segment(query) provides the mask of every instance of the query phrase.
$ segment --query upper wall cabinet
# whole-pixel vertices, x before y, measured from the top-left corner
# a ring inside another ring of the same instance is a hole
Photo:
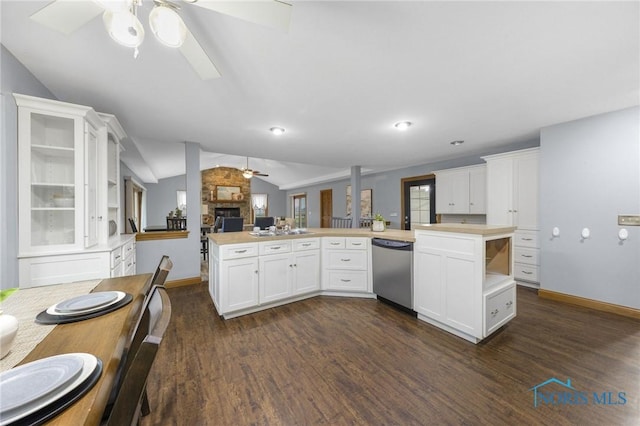
[[[483,157],[487,163],[487,224],[496,225],[508,225],[517,226],[519,230],[538,230],[538,148],[518,151]]]
[[[486,209],[485,204],[486,193],[485,188],[486,182],[485,165],[474,166],[443,170],[434,172],[436,176],[436,213],[441,214],[485,214]]]
[[[90,107],[81,106],[16,94],[15,98],[19,108],[18,119],[19,151],[19,253],[49,252],[69,249],[90,247],[98,243],[101,236],[100,227],[104,212],[100,209],[99,200],[101,165],[98,160],[104,137],[104,123]]]

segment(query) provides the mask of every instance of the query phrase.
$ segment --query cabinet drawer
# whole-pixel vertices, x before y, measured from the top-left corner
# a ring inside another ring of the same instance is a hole
[[[515,283],[505,288],[489,294],[485,296],[485,336],[487,336],[507,322],[516,315],[516,288]]]
[[[532,265],[539,265],[539,249],[518,247],[514,247],[514,262]]]
[[[367,271],[328,271],[328,290],[348,290],[367,291]]]
[[[257,256],[258,252],[258,243],[252,243],[250,244],[235,244],[226,246],[222,246],[221,253],[221,259],[233,259],[249,257],[253,256]]]
[[[319,249],[320,245],[320,240],[317,238],[312,238],[308,239],[299,239],[293,240],[293,251],[299,251]]]
[[[259,243],[259,255],[265,255],[291,252],[291,241],[281,240],[283,241],[277,241],[263,242]]]
[[[118,247],[118,248],[111,251],[110,256],[110,268],[112,269],[119,265],[122,260],[122,247]]]
[[[514,244],[517,248],[517,246],[526,247],[537,248],[539,247],[538,242],[538,232],[532,231],[516,231],[514,234]]]
[[[539,274],[539,266],[533,265],[524,264],[517,261],[514,265],[514,276],[516,280],[523,280],[535,282],[539,282],[538,276]]]
[[[322,243],[323,247],[330,249],[344,249],[346,245],[344,237],[324,237]]]
[[[125,259],[129,258],[133,253],[135,248],[135,243],[134,241],[130,241],[123,246],[122,251],[122,257]]]
[[[331,269],[367,270],[367,251],[345,250],[329,250],[326,257],[327,263],[324,267]]]
[[[367,242],[368,238],[356,237],[347,237],[346,240],[345,248],[350,249],[362,250],[366,250],[367,248]]]

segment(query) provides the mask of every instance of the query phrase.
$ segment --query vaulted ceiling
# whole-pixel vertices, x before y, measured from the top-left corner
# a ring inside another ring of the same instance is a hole
[[[270,174],[264,179],[283,188],[348,175],[350,166],[359,165],[368,171],[405,167],[474,154],[537,138],[540,127],[640,104],[640,15],[638,2],[573,2],[293,1],[288,32],[267,27],[178,1],[182,18],[220,72],[221,78],[202,80],[179,52],[161,45],[152,37],[145,19],[154,3],[145,0],[138,11],[148,33],[136,60],[131,49],[117,44],[110,38],[99,15],[67,36],[52,30],[28,18],[50,1],[1,1],[2,44],[60,100],[93,106],[98,111],[116,114],[128,135],[130,162],[142,179],[150,181],[184,173],[184,140],[202,145],[201,167],[225,166],[242,167],[250,156],[250,167]],[[406,119],[414,125],[400,133],[392,124]],[[278,138],[268,131],[273,126],[284,127],[286,132]],[[449,142],[464,139],[464,145],[454,147]]]

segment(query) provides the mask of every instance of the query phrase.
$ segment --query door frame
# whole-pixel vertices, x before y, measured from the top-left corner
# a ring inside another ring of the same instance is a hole
[[[432,172],[431,174],[424,175],[405,178],[401,179],[401,186],[400,190],[401,198],[401,212],[400,225],[402,230],[406,230],[405,223],[405,219],[406,214],[405,207],[405,192],[404,190],[405,184],[417,181],[432,179],[435,181],[436,177]],[[439,218],[436,214],[436,222],[439,222]]]

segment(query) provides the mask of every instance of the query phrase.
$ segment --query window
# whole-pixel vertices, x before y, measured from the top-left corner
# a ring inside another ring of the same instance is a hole
[[[251,194],[252,215],[251,222],[255,222],[255,217],[263,217],[268,215],[268,194]]]
[[[295,226],[299,228],[307,228],[307,202],[306,193],[304,194],[297,194],[292,196],[292,215],[294,219]]]
[[[177,201],[176,205],[182,212],[183,216],[186,216],[187,196],[186,191],[184,190],[178,190],[177,193]]]

